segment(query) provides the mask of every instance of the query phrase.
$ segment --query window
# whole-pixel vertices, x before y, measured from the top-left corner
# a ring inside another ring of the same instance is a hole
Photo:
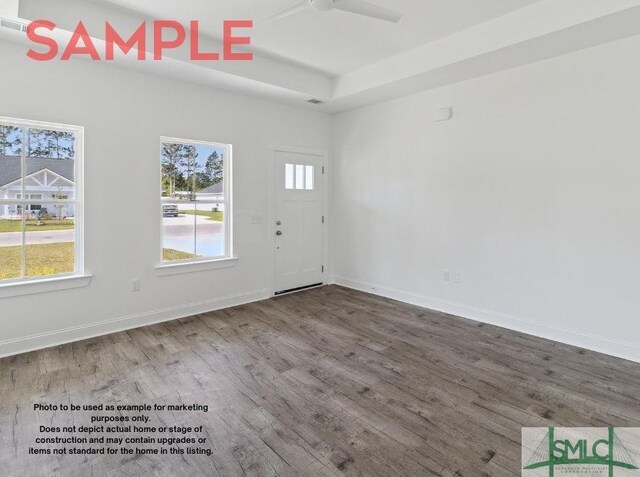
[[[0,284],[39,278],[75,275],[83,274],[82,245],[79,233],[82,229],[81,218],[81,174],[83,129],[78,127],[19,120],[0,117]]]
[[[285,189],[290,190],[314,190],[314,166],[311,165],[295,164],[286,163],[285,166]]]
[[[38,200],[38,201],[42,200],[42,194],[25,194],[25,199],[28,201]],[[35,204],[31,203],[26,205],[25,208],[28,211],[38,211],[42,209],[42,206],[39,204]],[[18,209],[19,213],[22,213],[22,205],[18,205]],[[17,199],[22,199],[22,194],[17,194]]]
[[[162,259],[164,263],[197,261],[228,258],[232,256],[231,230],[230,177],[232,147],[226,144],[168,138],[161,138],[161,169]]]

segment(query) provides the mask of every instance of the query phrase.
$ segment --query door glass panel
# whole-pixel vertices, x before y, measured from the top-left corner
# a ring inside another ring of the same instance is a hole
[[[306,190],[313,190],[314,188],[314,166],[307,165],[305,171],[306,177],[305,182],[305,186]]]
[[[285,163],[285,189],[289,190],[294,189],[294,165],[292,164],[287,163],[286,165]]]
[[[300,190],[304,189],[304,165],[297,164],[296,167],[295,189]]]
[[[286,163],[285,166],[285,190],[314,190],[314,177],[315,167],[311,165],[297,164]]]

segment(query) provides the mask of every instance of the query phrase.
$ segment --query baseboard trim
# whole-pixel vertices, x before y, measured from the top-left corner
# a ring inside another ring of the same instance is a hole
[[[95,323],[67,328],[4,341],[0,341],[0,358],[51,347],[135,328],[187,317],[194,315],[249,303],[266,299],[270,297],[269,290],[263,289],[189,304],[165,308],[142,313],[114,318]]]
[[[454,303],[427,296],[420,296],[338,276],[333,276],[331,282],[341,286],[369,293],[456,316],[481,322],[570,345],[575,346],[640,363],[640,346],[631,343],[615,340],[594,335],[542,324],[526,319],[462,304]]]

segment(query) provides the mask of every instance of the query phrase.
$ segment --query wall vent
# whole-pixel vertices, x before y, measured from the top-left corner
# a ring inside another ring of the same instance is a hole
[[[308,103],[316,105],[323,104],[323,101],[316,99],[312,99],[307,101]]]

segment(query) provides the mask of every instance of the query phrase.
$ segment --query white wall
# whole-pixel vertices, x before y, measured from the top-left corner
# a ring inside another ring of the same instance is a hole
[[[333,267],[337,282],[409,301],[640,361],[638,271],[640,267],[640,76],[639,37],[514,70],[331,117],[303,110],[90,62],[36,64],[24,57],[24,46],[0,43],[0,115],[86,126],[86,269],[95,276],[89,287],[52,293],[0,299],[0,355],[264,297],[269,283],[267,148],[275,144],[330,150],[333,124],[336,156],[332,168]],[[175,276],[159,276],[155,270],[159,248],[158,179],[158,137],[163,135],[233,143],[237,267]],[[456,114],[451,122],[433,124],[430,114],[442,106],[453,106]],[[442,281],[442,270],[461,273],[461,284]],[[142,291],[131,293],[129,279],[141,278]],[[251,224],[254,215],[262,216],[262,224]]]
[[[52,293],[0,299],[0,355],[11,353],[160,319],[172,318],[266,296],[269,283],[269,251],[267,237],[269,146],[284,145],[327,150],[331,148],[331,117],[322,114],[113,67],[87,61],[36,63],[26,58],[24,46],[0,42],[0,115],[12,117],[85,126],[86,270],[94,276],[89,287]],[[235,251],[240,260],[235,268],[171,276],[159,276],[155,269],[159,254],[159,137],[166,136],[231,143],[234,147]],[[135,293],[129,291],[131,278],[141,278],[142,291]],[[262,224],[252,224],[252,216],[261,216]]]
[[[341,114],[335,120],[333,268],[337,282],[388,296],[640,361],[640,292],[640,55],[640,37],[633,38],[468,82]],[[430,119],[433,111],[451,105],[456,111],[452,121],[436,124]],[[443,282],[443,270],[461,273],[461,283]]]
[[[17,17],[18,11],[18,6],[19,0],[3,0],[0,4],[0,16],[7,18],[13,18]]]

